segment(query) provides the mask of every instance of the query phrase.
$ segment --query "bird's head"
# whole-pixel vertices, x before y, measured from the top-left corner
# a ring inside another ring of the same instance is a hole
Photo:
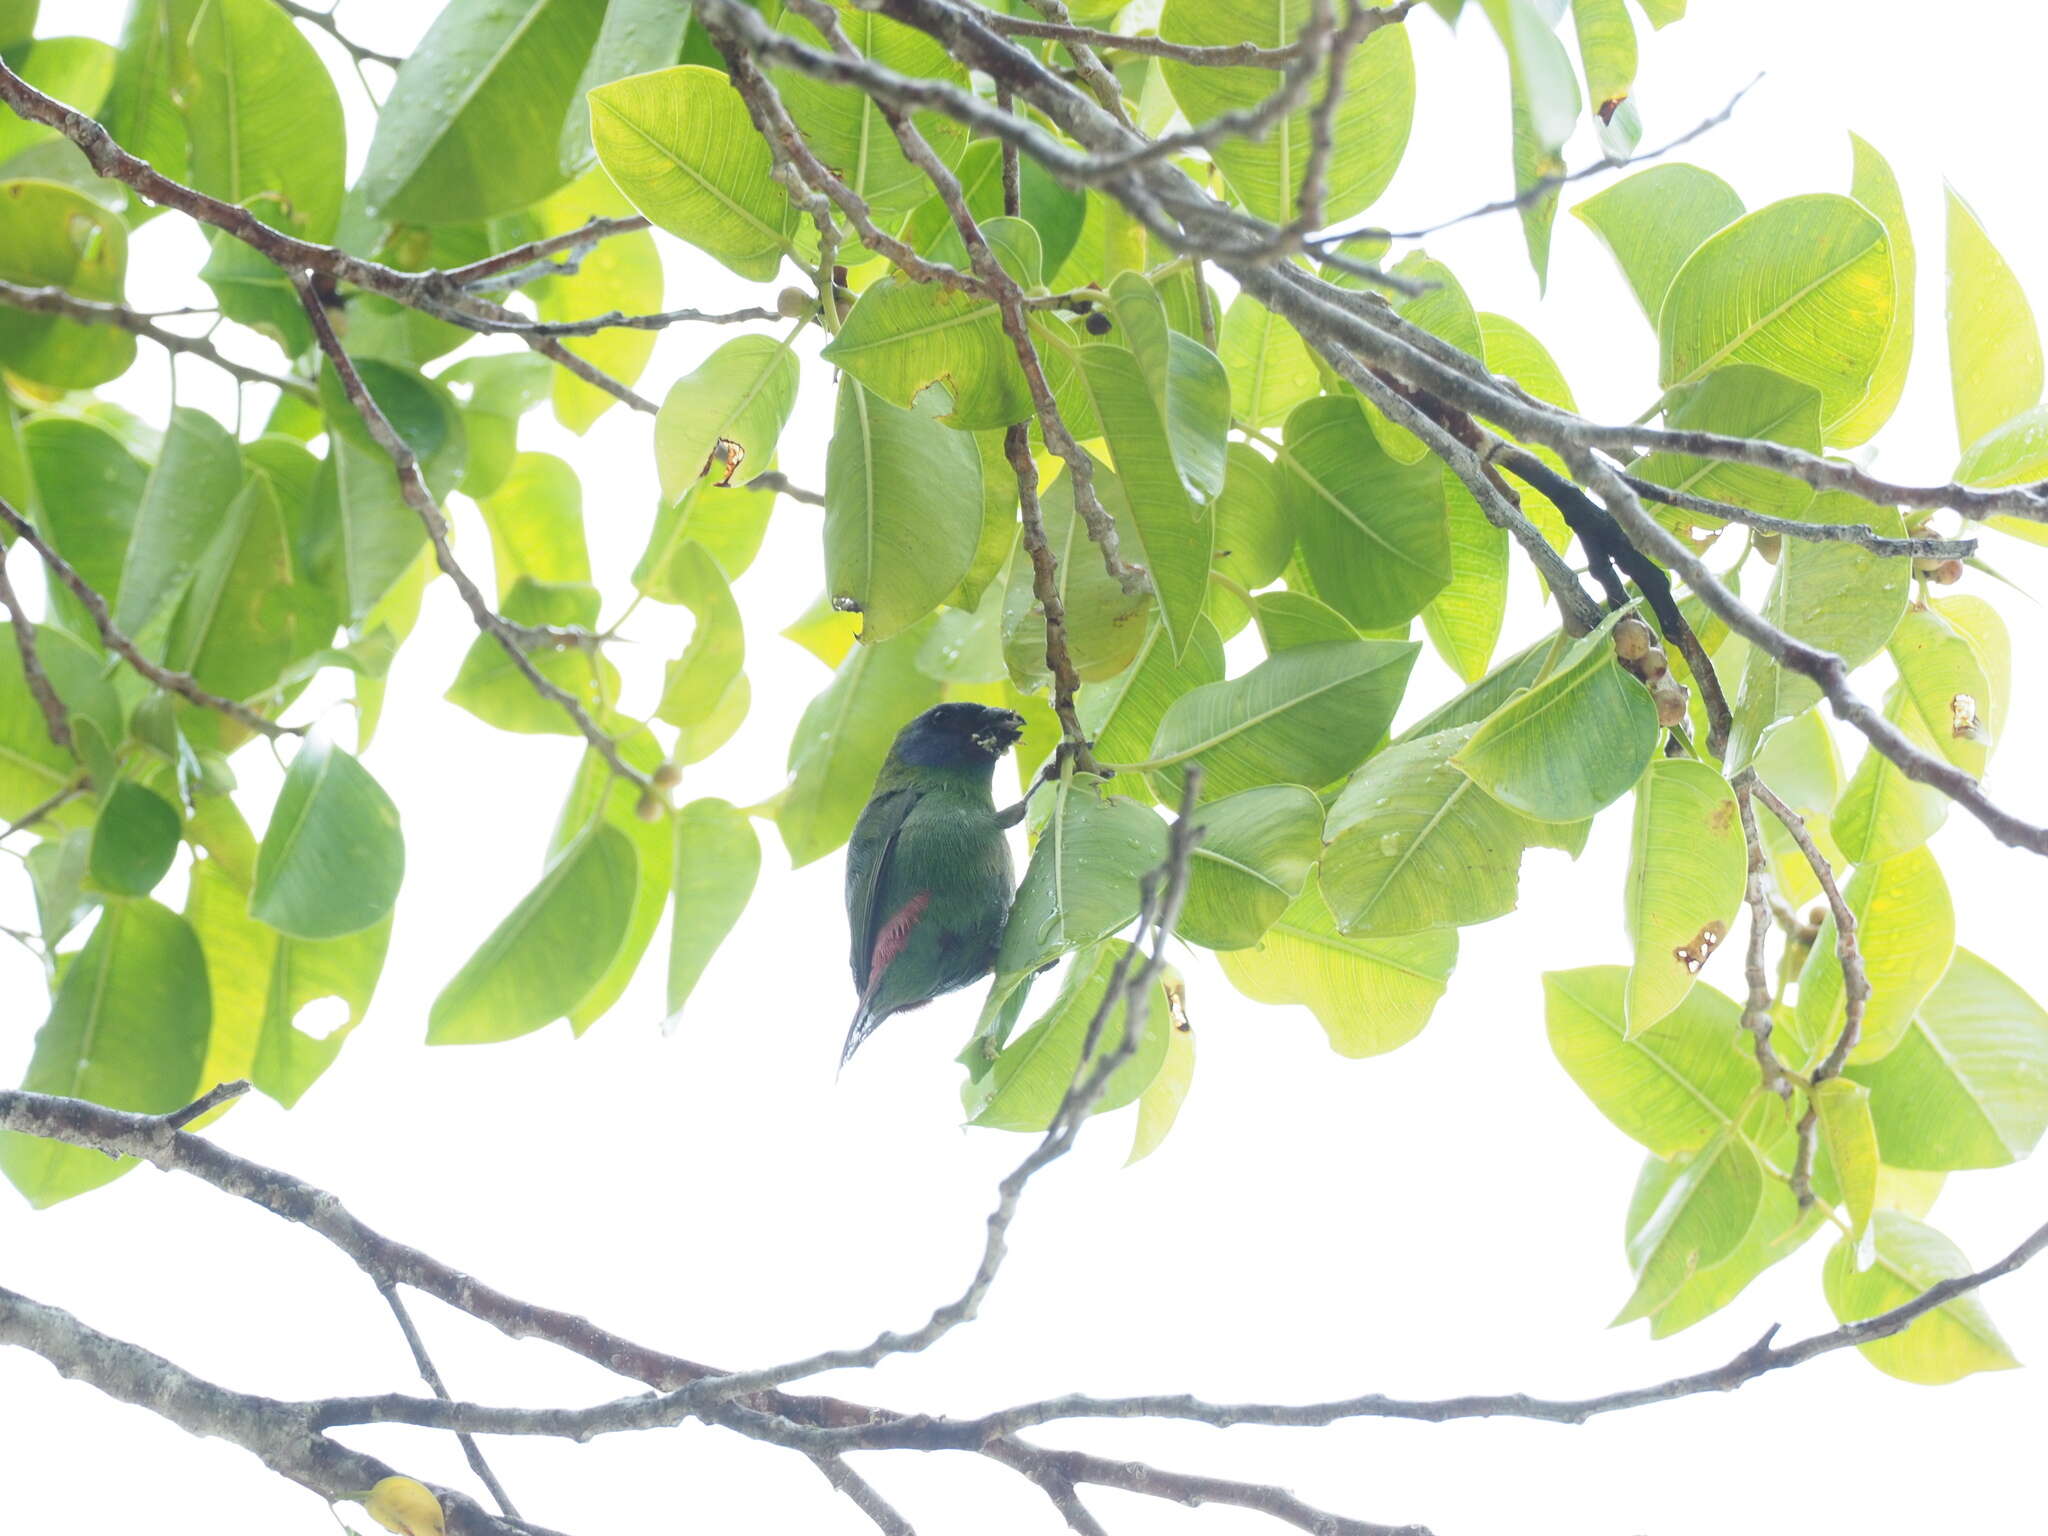
[[[992,765],[1020,739],[1026,722],[1018,712],[967,702],[947,702],[928,709],[904,726],[895,740],[892,756],[904,765],[926,767],[960,767]]]

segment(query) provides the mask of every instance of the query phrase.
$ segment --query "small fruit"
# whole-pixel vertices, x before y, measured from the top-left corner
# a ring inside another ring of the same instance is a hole
[[[1613,641],[1617,655],[1625,664],[1640,661],[1655,644],[1655,637],[1649,626],[1640,619],[1630,616],[1619,621],[1613,631]]]
[[[665,791],[674,789],[682,780],[682,771],[674,761],[663,761],[652,774],[652,782],[657,789]]]
[[[1683,724],[1687,717],[1690,690],[1667,673],[1651,685],[1650,692],[1656,705],[1659,723],[1662,727],[1673,728]]]
[[[813,293],[796,286],[789,286],[781,289],[777,296],[776,305],[778,313],[787,318],[796,319],[808,316],[816,309],[817,301]]]
[[[1942,562],[1928,575],[1935,584],[1949,585],[1958,582],[1963,575],[1963,566],[1961,560],[1951,559]]]
[[[1652,645],[1637,662],[1634,669],[1646,683],[1654,683],[1667,675],[1669,671],[1668,660],[1663,650],[1659,647]]]
[[[1112,330],[1112,323],[1107,315],[1097,312],[1090,312],[1083,321],[1086,330],[1091,334],[1097,336],[1107,335]]]
[[[651,823],[659,820],[665,810],[665,803],[661,796],[650,790],[642,794],[635,806],[635,814],[641,821]]]

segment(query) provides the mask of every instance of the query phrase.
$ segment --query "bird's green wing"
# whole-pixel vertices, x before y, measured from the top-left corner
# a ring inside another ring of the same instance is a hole
[[[894,846],[904,823],[923,792],[906,786],[877,795],[864,807],[849,841],[846,871],[846,901],[851,939],[851,968],[857,988],[865,995],[870,982],[869,969],[879,927],[889,914],[881,910],[881,895]]]

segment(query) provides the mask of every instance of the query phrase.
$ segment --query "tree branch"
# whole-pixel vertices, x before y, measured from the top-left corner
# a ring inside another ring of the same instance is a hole
[[[47,734],[54,745],[67,752],[74,752],[74,742],[66,708],[42,667],[33,624],[22,607],[5,568],[5,551],[0,549],[0,607],[8,615],[24,679],[44,718]]]
[[[615,739],[596,722],[581,701],[540,672],[527,650],[532,642],[566,645],[583,644],[586,637],[567,632],[517,625],[498,614],[456,559],[449,541],[447,521],[425,480],[413,450],[397,432],[370,393],[337,336],[320,299],[303,274],[294,274],[295,286],[319,344],[344,392],[371,436],[392,460],[404,496],[426,529],[441,570],[448,575],[469,610],[478,629],[495,640],[536,693],[561,708],[615,775],[646,793],[651,787],[645,776],[624,761]]]
[[[331,11],[322,11],[294,0],[272,0],[279,9],[296,19],[314,26],[327,33],[358,63],[377,63],[397,72],[404,62],[401,58],[375,50],[354,41],[341,31]]]

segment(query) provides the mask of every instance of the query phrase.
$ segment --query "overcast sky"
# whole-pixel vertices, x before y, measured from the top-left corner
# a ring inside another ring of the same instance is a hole
[[[978,1006],[973,992],[889,1024],[834,1083],[849,1007],[838,855],[791,873],[771,827],[755,902],[671,1035],[661,1033],[661,941],[622,1004],[581,1042],[560,1025],[510,1045],[429,1050],[421,1043],[431,998],[536,876],[579,750],[568,738],[505,736],[439,699],[473,633],[445,582],[399,661],[371,767],[403,811],[409,862],[392,951],[370,1018],[295,1112],[249,1101],[210,1134],[338,1193],[366,1221],[520,1296],[580,1311],[645,1342],[719,1364],[758,1365],[917,1323],[970,1273],[995,1182],[1028,1148],[1018,1136],[960,1129],[954,1054]],[[1273,1399],[1500,1390],[1594,1393],[1720,1363],[1777,1321],[1795,1335],[1827,1327],[1818,1242],[1675,1341],[1605,1326],[1630,1291],[1621,1224],[1640,1154],[1568,1081],[1544,1042],[1539,971],[1626,959],[1619,904],[1629,816],[1612,807],[1579,862],[1533,852],[1515,916],[1466,933],[1451,990],[1416,1043],[1365,1063],[1335,1057],[1306,1010],[1252,1005],[1200,954],[1184,960],[1200,1061],[1181,1123],[1157,1155],[1126,1171],[1130,1114],[1105,1118],[1033,1188],[983,1318],[927,1356],[822,1386],[900,1408],[967,1412],[1070,1388]],[[1313,1502],[1370,1520],[1425,1522],[1441,1536],[1718,1536],[1728,1530],[1854,1529],[1862,1536],[2036,1528],[2040,1428],[2048,1397],[2048,1275],[2030,1270],[1985,1294],[2026,1369],[1918,1389],[1839,1354],[1744,1389],[1568,1428],[1507,1422],[1272,1430],[1071,1425],[1041,1439],[1289,1485]],[[2040,72],[2048,26],[2031,6],[1699,0],[1694,17],[1645,42],[1638,96],[1651,145],[1689,128],[1765,69],[1734,121],[1685,152],[1731,180],[1749,204],[1848,185],[1850,129],[1878,145],[1902,180],[1922,261],[1914,374],[1877,463],[1896,477],[1947,477],[1956,455],[1941,329],[1941,178],[1963,190],[2038,303],[2048,307],[2048,215],[2040,196]],[[288,1397],[421,1388],[371,1284],[324,1242],[190,1180],[143,1171],[42,1215],[0,1191],[0,1281],[230,1386]],[[226,1444],[202,1441],[0,1350],[0,1529],[230,1536],[333,1531],[319,1503]],[[802,1460],[710,1429],[595,1442],[485,1442],[526,1516],[576,1534],[871,1530]],[[1432,242],[1480,307],[1508,313],[1546,340],[1591,415],[1626,420],[1654,397],[1654,341],[1602,248],[1564,214],[1540,299],[1511,216],[1469,224]],[[1433,13],[1416,12],[1420,106],[1407,163],[1375,211],[1393,225],[1432,223],[1509,190],[1507,102],[1501,51],[1475,14],[1455,41]],[[740,583],[756,707],[739,738],[680,791],[754,802],[777,788],[794,719],[828,674],[777,632],[822,586],[816,511],[784,502],[759,561]],[[1936,842],[1967,945],[2048,996],[2039,930],[2048,865],[1993,843],[1960,813]],[[649,423],[619,408],[579,442],[533,414],[523,445],[565,455],[581,472],[597,579],[621,595],[655,506]],[[891,1453],[856,1462],[925,1534],[1059,1530],[1036,1491],[974,1457]],[[457,1396],[501,1402],[597,1401],[622,1384],[539,1343],[514,1344],[424,1298],[415,1312]],[[2017,691],[1992,788],[2013,812],[2048,820],[2048,690],[2028,660],[2048,653],[2048,626],[2031,600],[1993,592],[2013,628]],[[2048,1169],[2025,1167],[1955,1177],[1930,1218],[1982,1263],[2048,1218]],[[167,216],[134,239],[130,293],[144,307],[206,301],[190,226]],[[1252,1516],[1090,1491],[1085,1497],[1118,1536],[1278,1529]],[[29,957],[0,945],[0,1080],[16,1080],[47,1002]],[[345,1436],[418,1476],[472,1486],[451,1437],[394,1427]],[[688,619],[645,607],[631,628],[627,707],[648,708]],[[782,454],[792,480],[821,484],[830,377],[810,366]],[[759,292],[665,236],[673,305],[757,303]],[[403,54],[435,10],[414,0],[346,0],[343,19],[364,40]],[[670,330],[640,386],[657,398],[728,333]],[[160,422],[167,405],[163,358],[149,349],[110,394]],[[2048,592],[2048,558],[1991,534],[1985,552],[2025,586]],[[77,31],[116,36],[119,0],[44,0]],[[1505,653],[1548,624],[1519,565]],[[232,415],[231,396],[197,363],[180,372],[180,399]],[[276,778],[259,746],[237,758],[257,825]],[[1451,674],[1425,652],[1409,715],[1451,693]],[[471,569],[488,563],[481,519],[465,501],[452,507]],[[0,922],[27,923],[26,880],[0,870]],[[356,166],[369,123],[343,66]],[[1736,944],[1705,979],[1740,991]]]

